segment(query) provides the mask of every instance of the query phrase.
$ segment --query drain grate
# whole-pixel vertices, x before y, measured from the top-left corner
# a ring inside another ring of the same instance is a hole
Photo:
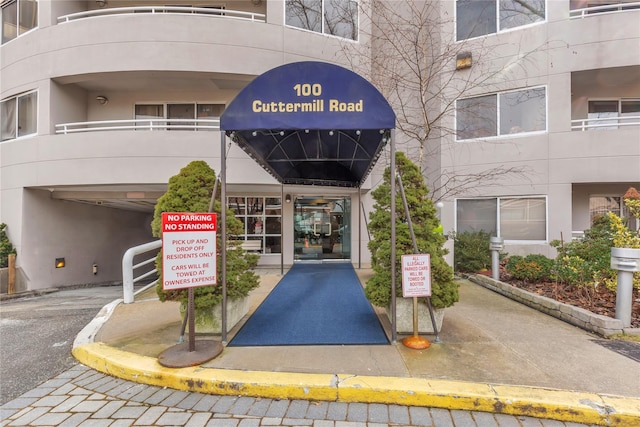
[[[619,354],[620,354],[638,362],[640,362],[640,343],[633,342],[621,340],[612,340],[598,339],[592,341]]]

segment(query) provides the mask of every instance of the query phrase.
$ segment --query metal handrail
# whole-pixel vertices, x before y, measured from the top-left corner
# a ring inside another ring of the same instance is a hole
[[[580,18],[584,18],[587,16],[601,15],[603,14],[616,13],[629,10],[640,9],[640,2],[622,2],[618,3],[596,6],[591,6],[583,8],[570,10],[570,19]]]
[[[61,16],[57,18],[58,23],[67,23],[71,21],[89,18],[117,15],[125,15],[137,13],[162,14],[198,15],[222,18],[238,19],[256,22],[266,22],[266,15],[260,13],[223,9],[195,7],[173,6],[137,6],[133,7],[127,7],[96,9],[79,12]]]
[[[123,286],[123,298],[125,304],[134,303],[134,283],[158,273],[156,268],[134,278],[134,270],[149,264],[155,261],[158,252],[155,250],[162,247],[162,239],[154,241],[130,248],[124,254],[122,262]],[[136,255],[146,253],[151,251],[155,251],[152,257],[134,265],[133,260]],[[157,279],[148,285],[141,291],[157,284]]]
[[[179,119],[159,118],[157,119],[141,119],[121,120],[91,121],[56,124],[55,126],[57,134],[64,134],[110,130],[212,130],[216,131],[220,129],[220,119]]]
[[[602,117],[600,118],[576,119],[571,121],[572,124],[571,129],[584,131],[592,129],[603,129],[616,127],[640,126],[640,114],[635,116]]]

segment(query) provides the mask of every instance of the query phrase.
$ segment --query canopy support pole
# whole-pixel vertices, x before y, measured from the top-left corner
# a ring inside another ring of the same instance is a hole
[[[391,338],[392,343],[396,343],[397,339],[396,299],[396,186],[395,181],[396,171],[395,148],[395,129],[391,129],[390,140],[390,189],[391,231],[391,301],[391,319],[392,329]]]
[[[221,341],[225,346],[227,342],[227,297],[226,274],[226,244],[227,240],[226,231],[226,146],[226,136],[224,131],[221,131],[221,139],[220,143],[221,151],[221,165],[220,169],[221,195],[221,220],[218,225],[221,241],[221,276],[219,285],[222,286],[221,325]]]

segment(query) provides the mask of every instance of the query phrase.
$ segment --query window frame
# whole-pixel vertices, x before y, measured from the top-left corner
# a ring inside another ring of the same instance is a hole
[[[454,136],[456,142],[464,142],[482,140],[519,137],[529,136],[539,134],[544,134],[548,132],[548,106],[549,98],[547,85],[538,85],[534,86],[484,94],[463,98],[456,99],[455,103],[454,118],[455,129]],[[540,130],[524,131],[505,133],[501,133],[501,105],[504,101],[501,96],[515,93],[535,90],[544,88],[544,129]],[[459,125],[458,121],[459,115],[458,101],[462,101],[476,99],[490,96],[496,96],[495,127],[496,135],[474,137],[461,139],[458,131]]]
[[[548,0],[543,0],[544,4],[544,18],[535,22],[508,28],[502,29],[500,12],[501,14],[501,8],[500,6],[501,0],[494,0],[495,6],[495,30],[496,31],[470,37],[462,38],[458,39],[458,4],[459,0],[455,0],[454,5],[454,33],[456,42],[462,42],[492,35],[515,31],[531,27],[537,25],[545,23],[548,21]]]
[[[360,0],[347,0],[356,4],[357,19],[355,23],[356,27],[356,38],[354,39],[332,34],[325,31],[325,1],[331,1],[329,0],[317,0],[321,2],[321,17],[320,30],[318,31],[293,25],[287,23],[287,4],[289,0],[284,0],[283,20],[285,27],[303,31],[315,34],[319,34],[324,36],[337,38],[345,41],[358,43],[360,38]]]
[[[133,114],[134,120],[138,120],[137,108],[147,106],[161,107],[162,111],[162,116],[155,116],[152,118],[141,118],[140,121],[149,120],[163,120],[165,124],[157,126],[166,130],[193,130],[191,131],[209,130],[195,126],[198,120],[205,120],[213,118],[219,118],[226,108],[226,103],[214,102],[177,102],[146,102],[134,103],[133,108]],[[183,122],[181,128],[180,123],[171,123],[172,119],[178,120],[178,117],[170,117],[169,112],[170,106],[179,106],[181,105],[188,105],[193,107],[193,117],[185,120],[194,120],[194,122]],[[204,106],[213,106],[213,108],[220,108],[220,112],[218,115],[200,116],[200,107]],[[149,127],[143,124],[136,127],[140,129],[148,129]]]
[[[39,0],[0,0],[0,25],[2,25],[2,29],[0,35],[0,45],[3,45],[21,37],[26,34],[37,29],[39,26]],[[35,22],[33,26],[23,30],[21,25],[22,15],[21,17],[22,9],[22,3],[26,1],[35,3],[34,18]],[[5,9],[13,4],[17,5],[14,17],[15,19],[15,36],[5,39],[4,27],[5,25]]]
[[[39,121],[39,101],[38,90],[32,90],[0,100],[0,105],[12,100],[14,101],[14,122],[13,137],[3,139],[0,135],[0,143],[25,138],[31,137],[38,135]],[[34,119],[35,131],[27,134],[20,135],[20,99],[31,95],[35,95],[35,118],[28,117],[27,119]],[[0,115],[0,119],[2,119],[1,114]]]
[[[246,241],[259,240],[261,243],[260,255],[280,255],[283,249],[283,205],[281,195],[265,195],[239,194],[227,196],[227,208],[234,211],[234,216],[243,223],[244,233],[234,237],[241,242]],[[280,225],[280,229],[279,233],[275,233],[267,232],[267,224],[279,218]],[[260,199],[261,211],[252,211],[248,209],[248,199]],[[280,238],[280,252],[271,252],[272,245],[268,245],[269,238]],[[279,201],[279,208],[274,209],[280,213],[268,213],[268,206],[267,202],[274,199]],[[260,231],[251,233],[248,227],[251,225],[255,226],[260,222]],[[230,202],[235,199],[244,199],[242,207],[235,202]],[[269,247],[269,252],[266,251]]]
[[[544,201],[544,223],[544,240],[532,239],[524,239],[520,240],[516,239],[504,239],[505,243],[514,244],[543,244],[548,243],[549,229],[549,211],[548,196],[544,195],[506,196],[486,197],[480,197],[458,198],[454,200],[454,204],[455,220],[454,229],[457,234],[459,229],[458,206],[459,201],[495,201],[496,206],[495,210],[496,214],[495,223],[495,233],[496,237],[502,237],[501,220],[502,220],[501,201],[505,200],[532,199],[530,200],[540,199]]]

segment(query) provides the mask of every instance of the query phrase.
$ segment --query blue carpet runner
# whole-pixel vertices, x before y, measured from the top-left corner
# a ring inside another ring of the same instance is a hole
[[[386,335],[372,307],[366,298],[358,278],[351,264],[343,263],[334,264],[295,264],[277,285],[229,343],[229,346],[335,345],[355,345],[388,344]]]

